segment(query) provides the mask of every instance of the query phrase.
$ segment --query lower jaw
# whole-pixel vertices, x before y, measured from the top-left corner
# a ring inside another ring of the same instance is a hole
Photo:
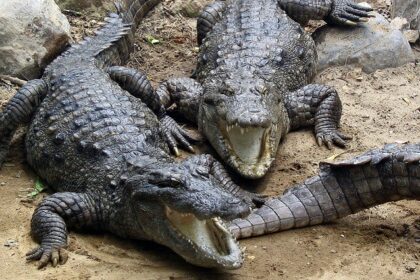
[[[267,166],[261,165],[254,165],[240,164],[236,163],[236,165],[231,165],[240,175],[246,178],[251,179],[258,179],[263,177],[267,172],[271,164]]]
[[[231,153],[225,161],[238,173],[243,177],[251,179],[258,179],[262,177],[266,174],[270,167],[274,159],[268,154],[263,157],[255,163],[248,163],[243,161],[239,158]]]

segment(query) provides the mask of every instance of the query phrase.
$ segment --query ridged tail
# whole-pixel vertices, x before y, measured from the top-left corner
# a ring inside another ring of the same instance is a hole
[[[420,199],[420,144],[402,146],[388,145],[381,149],[373,150],[349,160],[335,163],[321,163],[319,174],[288,190],[280,197],[269,200],[260,208],[251,213],[247,218],[233,220],[230,225],[231,230],[237,238],[244,238],[313,225],[327,223],[379,204],[404,199]]]
[[[96,58],[99,67],[103,67],[111,65],[120,65],[125,63],[128,59],[130,54],[134,48],[134,33],[138,25],[148,12],[162,0],[119,0],[115,2],[119,14],[111,13],[105,20],[106,24],[96,32],[96,36],[86,38],[81,42],[72,46],[56,60],[64,59],[69,56],[78,56],[86,58]]]

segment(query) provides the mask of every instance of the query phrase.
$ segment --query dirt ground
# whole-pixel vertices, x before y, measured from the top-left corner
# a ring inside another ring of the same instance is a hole
[[[69,261],[63,266],[37,270],[35,264],[24,262],[24,254],[35,245],[30,236],[30,219],[35,207],[46,193],[39,194],[32,200],[27,195],[32,191],[37,177],[24,161],[22,129],[15,138],[9,158],[0,173],[0,279],[7,279],[341,279],[420,279],[420,243],[416,242],[420,237],[420,205],[418,201],[403,201],[379,206],[343,219],[337,223],[279,233],[241,241],[246,250],[245,264],[240,270],[230,271],[202,269],[188,264],[170,250],[156,244],[147,242],[124,240],[106,233],[69,233]],[[316,173],[318,162],[335,155],[344,158],[387,143],[420,142],[420,64],[416,62],[399,68],[383,70],[367,75],[358,69],[340,68],[329,69],[317,75],[316,82],[328,84],[338,89],[343,103],[342,131],[355,136],[348,150],[317,148],[311,130],[290,133],[279,149],[277,159],[266,178],[258,181],[241,181],[244,186],[258,189],[271,196],[281,193],[285,188]],[[195,38],[195,20],[183,15],[192,15],[182,0],[166,0],[147,18],[137,34],[137,49],[129,62],[130,66],[146,71],[154,84],[168,77],[190,75],[194,67],[197,52]],[[84,34],[89,34],[99,21],[88,16],[71,18],[74,38],[79,39]],[[0,82],[1,100],[3,105],[17,88],[10,83]],[[377,7],[386,8],[385,1],[376,1]],[[152,45],[146,39],[156,38],[160,43]],[[209,1],[194,1],[199,8]],[[415,54],[420,60],[420,52]]]

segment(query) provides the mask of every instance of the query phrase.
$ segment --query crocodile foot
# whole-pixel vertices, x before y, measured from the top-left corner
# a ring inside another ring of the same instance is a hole
[[[363,22],[368,20],[368,18],[372,16],[368,13],[374,10],[369,7],[363,6],[357,3],[352,0],[340,0],[334,2],[332,9],[326,21],[332,24],[351,25],[355,25],[359,22]]]
[[[316,137],[318,145],[321,146],[324,144],[326,145],[328,149],[332,149],[333,145],[334,144],[341,147],[346,147],[346,140],[350,140],[353,138],[340,132],[336,129],[333,129],[331,130],[320,131],[316,133]]]
[[[57,264],[65,264],[68,258],[68,254],[67,253],[63,246],[51,245],[42,245],[30,251],[26,254],[26,259],[29,261],[39,260],[38,269],[45,267],[50,261],[53,267],[57,266]]]
[[[268,197],[267,195],[255,193],[243,190],[241,190],[241,192],[237,194],[239,197],[239,198],[243,199],[246,203],[250,205],[251,208],[255,208],[256,207],[258,208],[262,206],[266,201]]]
[[[163,134],[170,148],[176,156],[180,156],[177,146],[178,142],[180,144],[193,154],[195,151],[187,139],[192,140],[196,140],[194,136],[191,135],[185,130],[174,120],[170,116],[165,116],[160,120]]]

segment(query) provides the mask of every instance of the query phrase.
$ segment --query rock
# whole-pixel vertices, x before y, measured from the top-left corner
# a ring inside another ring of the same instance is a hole
[[[417,42],[420,36],[419,31],[417,30],[407,30],[403,31],[404,36],[405,36],[409,43],[413,44]]]
[[[400,30],[401,31],[405,30],[409,28],[409,24],[406,18],[396,17],[390,23],[391,27],[394,29]]]
[[[114,1],[112,0],[56,0],[57,5],[63,10],[68,10],[72,11],[81,12],[89,11],[89,13],[96,12],[98,13],[98,16],[102,16],[107,13],[105,12],[111,10],[115,10],[114,7]]]
[[[370,73],[380,69],[400,66],[415,60],[414,55],[409,43],[400,30],[392,28],[389,22],[381,14],[375,13],[375,18],[370,19],[367,23],[361,23],[357,26],[353,27],[344,27],[330,26],[326,25],[316,30],[313,35],[317,48],[319,60],[318,69],[320,71],[330,66],[334,66],[353,65],[362,68],[364,72]]]
[[[17,247],[18,245],[18,241],[17,241],[13,239],[8,239],[4,244],[5,247]]]
[[[67,20],[53,0],[9,0],[7,1],[2,1],[2,6],[0,10],[0,74],[15,76],[28,80],[39,77],[46,65],[60,53],[67,44],[70,38],[70,26]]]
[[[191,18],[193,18],[198,17],[202,9],[202,7],[195,1],[191,0],[183,4],[180,10],[181,14],[186,17]]]
[[[391,15],[393,18],[398,17],[406,18],[409,24],[410,29],[416,30],[420,30],[420,0],[392,0],[392,6]]]

